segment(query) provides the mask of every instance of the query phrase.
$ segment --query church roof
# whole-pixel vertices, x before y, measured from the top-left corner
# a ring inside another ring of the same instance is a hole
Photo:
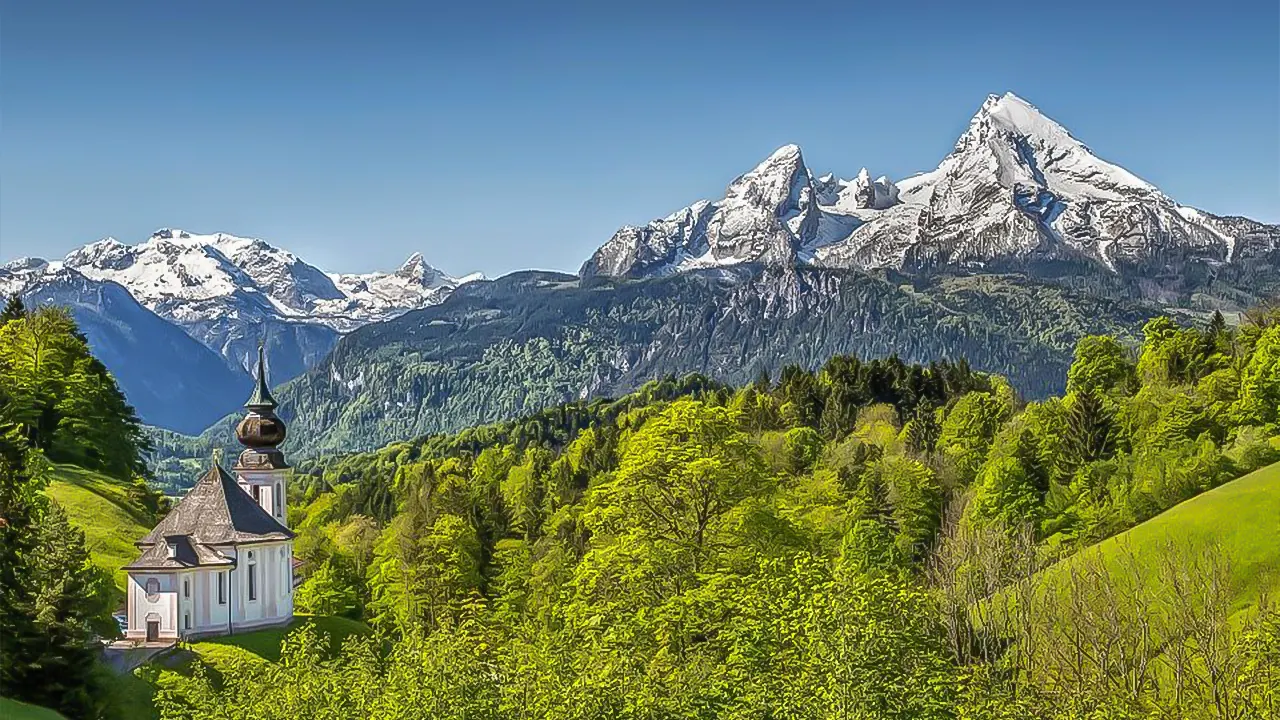
[[[188,536],[195,544],[212,545],[235,544],[292,539],[294,534],[255,502],[216,461],[212,466],[195,484],[187,494],[151,532],[138,542],[139,546],[157,546],[164,550],[165,537]]]
[[[205,545],[192,542],[189,535],[166,536],[162,541],[147,547],[138,559],[122,569],[129,570],[169,570],[205,566],[230,566],[235,564],[234,560]],[[170,557],[169,550],[170,545],[174,546],[175,553]]]

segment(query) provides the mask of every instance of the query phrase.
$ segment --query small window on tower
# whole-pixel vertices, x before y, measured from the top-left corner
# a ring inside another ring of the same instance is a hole
[[[226,604],[226,571],[220,571],[217,575],[217,600],[219,605],[222,605]]]
[[[189,579],[184,578],[183,583],[183,594],[184,598],[190,598],[190,583]]]
[[[281,516],[281,512],[283,505],[283,500],[282,487],[280,483],[277,483],[275,487],[275,493],[273,499],[273,505],[276,516]]]

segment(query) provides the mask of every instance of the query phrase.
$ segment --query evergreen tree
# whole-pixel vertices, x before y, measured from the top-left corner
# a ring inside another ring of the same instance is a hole
[[[0,311],[0,327],[10,321],[22,319],[27,315],[26,307],[19,294],[13,293],[8,299],[2,311]]]
[[[1091,462],[1108,458],[1113,454],[1115,447],[1115,430],[1114,415],[1106,406],[1101,397],[1092,392],[1082,391],[1071,395],[1066,427],[1063,436],[1063,451],[1060,463],[1065,474],[1070,475],[1078,468]]]
[[[90,563],[82,532],[72,527],[61,508],[45,498],[40,456],[25,447],[11,424],[6,432],[0,427],[0,503],[0,695],[52,707],[80,717],[93,714],[98,694],[93,683],[93,669],[97,652],[93,645],[95,633],[114,634],[114,623],[110,616],[111,596],[108,578]]]

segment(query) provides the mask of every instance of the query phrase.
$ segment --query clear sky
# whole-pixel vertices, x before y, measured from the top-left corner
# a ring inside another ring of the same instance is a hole
[[[54,257],[106,235],[136,243],[163,226],[263,237],[330,271],[390,270],[416,249],[444,271],[497,274],[528,267],[574,270],[621,225],[647,222],[704,197],[718,198],[727,183],[784,143],[798,142],[813,170],[851,177],[862,167],[896,178],[932,168],[951,147],[987,94],[1013,90],[1062,123],[1103,157],[1123,165],[1185,204],[1280,223],[1280,2],[1061,1],[1057,2],[585,2],[574,4],[497,0],[449,6],[428,2],[205,2],[130,0],[74,3],[42,0],[0,6],[0,262],[24,255]]]

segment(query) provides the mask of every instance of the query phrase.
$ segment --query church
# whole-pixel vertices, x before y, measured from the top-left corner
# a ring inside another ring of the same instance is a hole
[[[136,543],[141,555],[124,569],[128,574],[126,610],[127,618],[126,640],[155,643],[222,635],[288,623],[293,617],[293,533],[288,529],[286,496],[289,467],[278,447],[285,439],[285,425],[274,413],[276,405],[266,384],[264,351],[260,346],[255,389],[245,405],[247,413],[235,430],[244,448],[230,474],[222,468],[218,455],[188,493],[150,533]]]

